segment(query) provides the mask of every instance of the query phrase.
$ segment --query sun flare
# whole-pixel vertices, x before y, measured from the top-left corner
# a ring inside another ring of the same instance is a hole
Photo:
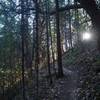
[[[83,33],[82,39],[85,40],[90,40],[92,37],[91,33],[87,32]]]

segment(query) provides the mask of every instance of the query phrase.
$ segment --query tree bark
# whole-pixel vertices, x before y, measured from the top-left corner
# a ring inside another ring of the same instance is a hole
[[[89,15],[91,18],[95,32],[97,32],[95,34],[97,38],[98,48],[100,51],[100,9],[98,9],[98,7],[96,3],[96,0],[77,0],[86,11]]]
[[[24,2],[25,4],[24,0],[21,0],[21,30],[20,28],[21,33],[22,45],[22,92],[23,100],[27,100],[26,99],[25,93],[26,95],[25,88],[25,50],[24,49],[25,43],[24,39],[26,38],[24,36],[25,32],[25,22],[24,24],[25,20],[25,19],[24,15],[25,17],[24,11],[24,7],[25,9],[24,5],[25,7]]]
[[[56,25],[57,39],[57,46],[58,60],[58,77],[63,77],[63,72],[62,61],[62,57],[61,44],[61,38],[60,33],[59,20],[59,1],[57,0],[55,0],[56,8]]]
[[[51,68],[50,61],[50,56],[49,43],[50,43],[49,36],[50,35],[49,30],[49,4],[47,0],[45,1],[46,3],[46,30],[47,44],[47,58],[48,68],[48,72],[50,80],[50,86],[52,83],[52,78],[51,73],[51,69],[50,66]]]

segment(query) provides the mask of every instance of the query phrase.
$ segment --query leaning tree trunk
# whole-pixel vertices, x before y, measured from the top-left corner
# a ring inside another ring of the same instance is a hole
[[[77,0],[86,11],[89,15],[90,16],[95,30],[97,39],[98,46],[99,52],[100,50],[100,9],[98,9],[98,7],[96,3],[96,0]]]

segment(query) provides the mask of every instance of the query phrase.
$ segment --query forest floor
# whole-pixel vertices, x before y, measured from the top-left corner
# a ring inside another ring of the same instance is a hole
[[[35,79],[36,74],[34,73],[33,77],[35,78],[30,79],[28,77],[28,84],[26,84],[26,96],[27,100],[96,100],[100,100],[100,56],[99,52],[95,49],[88,50],[84,51],[79,50],[79,52],[77,49],[70,52],[64,54],[63,57],[63,65],[64,77],[59,79],[58,80],[55,76],[51,77],[53,78],[53,83],[50,87],[50,84],[48,84],[48,79],[46,76],[47,74],[45,68],[44,69],[40,71],[39,76],[39,86],[38,95],[37,97],[36,90],[36,79]],[[14,98],[10,99],[4,99],[6,100],[22,100],[21,91],[17,92],[18,95],[15,96],[15,99]],[[56,62],[55,65],[57,66]],[[33,79],[35,80],[33,81],[32,79]],[[12,91],[11,94],[13,93]],[[15,88],[14,90],[16,90]],[[38,96],[38,99],[37,98]]]
[[[96,50],[88,50],[84,52],[83,51],[73,52],[74,53],[70,55],[70,53],[64,55],[63,59],[63,63],[64,77],[55,81],[53,87],[50,87],[48,90],[47,97],[46,97],[43,99],[40,100],[100,100],[100,66],[100,59],[99,52]]]
[[[77,88],[77,83],[78,85],[77,80],[78,76],[77,78],[77,72],[73,71],[71,71],[67,69],[64,68],[64,77],[61,79],[56,80],[56,81],[53,88],[51,88],[49,92],[50,92],[50,95],[53,95],[52,99],[50,98],[47,100],[67,100],[65,99],[70,100],[77,100],[76,92]]]

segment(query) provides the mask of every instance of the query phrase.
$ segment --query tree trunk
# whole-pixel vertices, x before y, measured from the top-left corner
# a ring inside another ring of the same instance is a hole
[[[21,33],[22,45],[22,90],[23,100],[27,100],[26,99],[25,93],[26,95],[25,88],[25,52],[24,48],[25,44],[25,40],[24,42],[25,36],[24,37],[25,33],[25,22],[24,24],[25,20],[25,16],[24,12],[25,8],[24,10],[25,6],[25,4],[24,0],[21,0],[21,31],[20,29]]]
[[[57,51],[58,55],[58,77],[62,77],[63,75],[63,71],[62,62],[62,58],[61,45],[61,38],[60,34],[59,21],[59,1],[57,0],[55,0],[56,8],[56,25],[57,39],[57,49],[58,53]]]
[[[46,30],[47,44],[47,60],[48,68],[48,72],[50,80],[50,86],[52,83],[52,78],[51,73],[51,69],[50,66],[51,68],[50,61],[50,54],[49,45],[50,41],[49,36],[50,35],[49,28],[49,4],[47,0],[45,1],[46,3]]]
[[[99,11],[98,7],[96,3],[96,0],[77,0],[86,11],[89,15],[91,18],[94,28],[94,29],[96,33],[95,33],[97,38],[98,48],[100,51],[100,9]]]
[[[35,61],[36,75],[36,86],[37,92],[36,90],[37,94],[36,99],[38,100],[39,96],[39,19],[38,6],[38,1],[37,0],[35,1],[36,13],[35,17],[36,19],[36,42],[35,51],[36,55],[34,56],[36,56]]]

